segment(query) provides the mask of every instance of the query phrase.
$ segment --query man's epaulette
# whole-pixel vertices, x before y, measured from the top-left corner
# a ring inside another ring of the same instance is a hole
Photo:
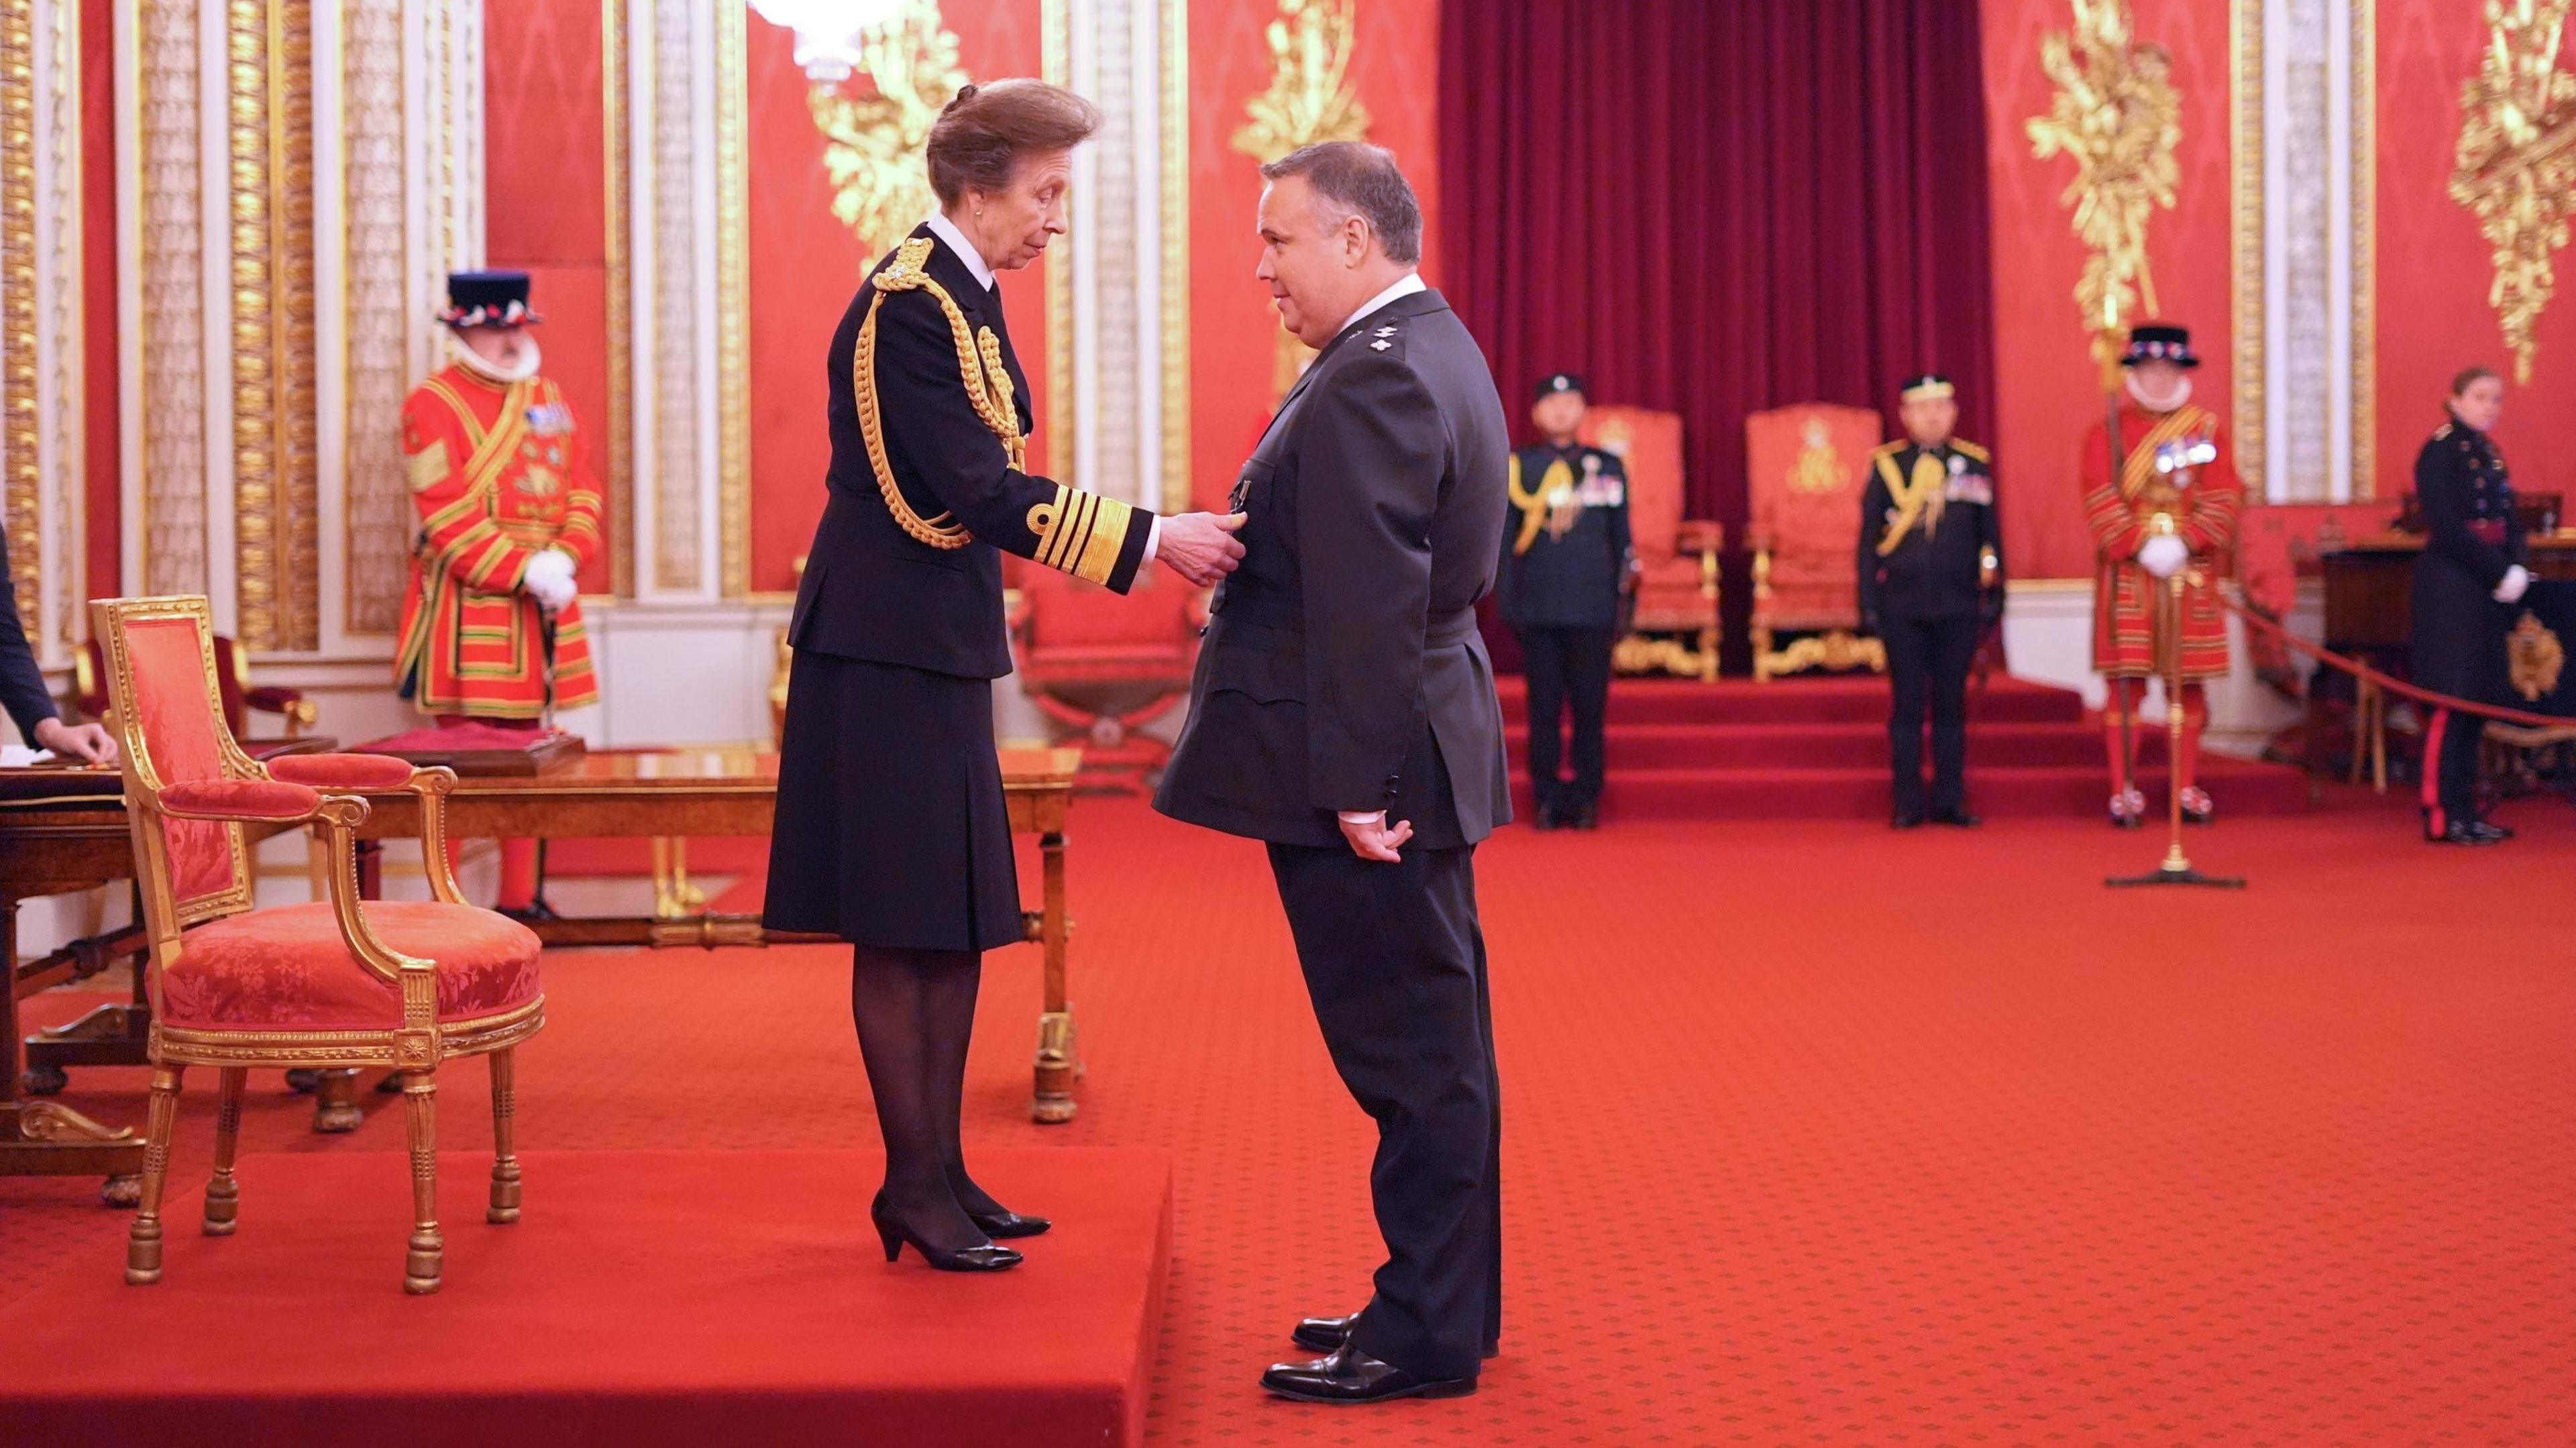
[[[1987,450],[1978,445],[1963,439],[1953,438],[1950,445],[1954,450],[1967,456],[1980,463],[1991,463],[1991,457]]]
[[[1882,456],[1892,457],[1900,453],[1913,445],[1910,439],[1900,439],[1883,443],[1872,450],[1870,457],[1875,458]]]
[[[1395,353],[1400,360],[1402,355],[1403,337],[1401,328],[1392,322],[1384,322],[1372,328],[1365,329],[1366,345],[1373,352],[1379,354]]]
[[[2437,427],[2431,437],[2436,441],[2448,438],[2453,430],[2453,424],[2447,421]]]

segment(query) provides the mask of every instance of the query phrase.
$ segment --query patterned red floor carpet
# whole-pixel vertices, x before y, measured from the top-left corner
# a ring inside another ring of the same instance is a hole
[[[1363,1189],[1369,1134],[1322,1053],[1257,848],[1169,826],[1128,801],[1087,800],[1076,814],[1077,992],[1089,1068],[1079,1122],[1039,1129],[1023,1118],[1038,984],[1031,951],[994,956],[967,1106],[978,1143],[1154,1146],[1175,1159],[1175,1255],[1148,1430],[1155,1444],[2508,1443],[2576,1443],[2576,957],[2566,932],[2576,815],[2553,801],[2508,810],[2525,839],[2496,852],[2437,850],[2411,841],[2411,811],[2361,803],[2193,834],[2198,862],[2254,877],[2245,894],[2111,894],[2100,877],[2153,864],[2157,842],[2070,819],[1901,836],[1856,823],[1636,824],[1587,836],[1506,831],[1482,861],[1505,1086],[1509,1268],[1505,1351],[1475,1398],[1354,1413],[1265,1401],[1251,1385],[1297,1315],[1354,1306],[1376,1255]],[[832,950],[563,956],[549,961],[552,1026],[525,1054],[522,1118],[530,1148],[864,1146],[873,1136]],[[83,1181],[0,1182],[0,1300],[48,1270],[115,1272],[122,1224]],[[400,1112],[383,1105],[355,1138],[306,1136],[303,1104],[265,1087],[245,1129],[253,1150],[388,1150]],[[136,1073],[78,1072],[70,1104],[122,1122],[140,1119]],[[479,1073],[462,1071],[443,1093],[449,1150],[479,1145]],[[204,1172],[211,1090],[193,1092],[177,1169]],[[87,1001],[55,996],[38,1013],[59,1020]],[[850,1222],[853,1266],[874,1254]]]

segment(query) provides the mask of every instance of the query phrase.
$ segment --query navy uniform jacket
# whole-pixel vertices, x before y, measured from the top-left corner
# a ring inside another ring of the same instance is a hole
[[[1475,843],[1510,818],[1501,717],[1472,606],[1490,589],[1500,546],[1509,455],[1502,410],[1479,347],[1439,294],[1428,290],[1397,298],[1342,329],[1289,394],[1236,483],[1246,557],[1216,595],[1192,687],[1190,713],[1154,802],[1175,819],[1280,844],[1342,847],[1338,812],[1379,810],[1414,823],[1416,846],[1435,849]]]
[[[1917,515],[1891,550],[1879,551],[1900,511],[1890,477],[1909,484],[1922,448],[1909,439],[1886,444],[1871,453],[1863,494],[1857,570],[1860,606],[1865,617],[1921,619],[1994,616],[2002,601],[2002,551],[1990,454],[1975,444],[1955,439],[1930,450],[1946,477],[1937,527],[1926,508]],[[1995,561],[1992,586],[1980,583],[1984,559],[1990,553]]]
[[[2415,568],[2412,603],[2411,670],[2417,684],[2437,691],[2482,702],[2498,702],[2506,683],[2505,635],[2516,610],[2491,596],[2511,565],[2527,561],[2527,548],[2505,462],[2491,437],[2454,420],[2437,429],[2421,450],[2415,465],[2415,486],[2427,532],[2426,547]]]
[[[1631,552],[1624,465],[1615,454],[1585,445],[1564,448],[1543,444],[1518,450],[1512,458],[1518,487],[1533,503],[1509,498],[1496,591],[1500,617],[1514,627],[1616,628],[1621,591]],[[1550,466],[1563,461],[1583,510],[1561,538],[1548,530],[1545,491]]]
[[[960,325],[975,352],[1000,364],[977,367],[987,401],[1024,436],[1031,424],[1026,380],[1010,347],[998,289],[986,290],[925,224],[872,272],[839,325],[828,353],[829,492],[791,618],[788,642],[796,649],[971,678],[1000,678],[1013,668],[1004,623],[1000,554],[1004,549],[1125,593],[1141,561],[1152,519],[1129,505],[1028,474],[977,407],[960,354]],[[927,523],[970,530],[972,542],[943,549],[917,539],[900,523],[882,490],[862,418],[862,400],[876,410],[878,440],[907,507]],[[855,384],[856,341],[874,308],[873,398],[864,400]],[[958,308],[954,320],[940,303],[941,292]]]
[[[5,539],[0,537],[0,705],[31,745],[37,725],[58,715],[17,610]]]

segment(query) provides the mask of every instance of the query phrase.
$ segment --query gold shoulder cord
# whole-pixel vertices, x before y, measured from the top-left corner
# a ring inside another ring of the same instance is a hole
[[[952,329],[964,389],[979,419],[1004,445],[1011,467],[1024,470],[1026,443],[1019,430],[1013,384],[1002,361],[998,336],[986,327],[978,338],[950,293],[923,269],[933,244],[927,237],[903,242],[894,261],[876,277],[876,290],[854,348],[854,394],[862,437],[882,495],[896,521],[915,541],[949,551],[972,543],[973,535],[946,512],[925,520],[903,498],[885,449],[874,365],[877,314],[887,293],[925,289],[937,300]]]

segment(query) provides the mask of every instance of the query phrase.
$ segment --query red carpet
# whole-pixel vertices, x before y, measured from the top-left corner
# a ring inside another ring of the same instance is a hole
[[[1156,1152],[1089,1150],[984,1152],[977,1166],[1004,1196],[1046,1197],[1066,1218],[1020,1270],[970,1280],[931,1272],[909,1253],[894,1267],[852,1235],[881,1165],[872,1152],[542,1152],[524,1157],[526,1212],[511,1228],[482,1222],[488,1156],[442,1155],[440,1212],[447,1245],[443,1290],[423,1300],[399,1293],[410,1176],[399,1154],[262,1155],[243,1160],[241,1228],[226,1240],[197,1231],[199,1191],[173,1203],[162,1283],[129,1289],[105,1260],[62,1273],[0,1318],[0,1341],[76,1343],[78,1351],[39,1362],[16,1356],[0,1387],[0,1437],[25,1445],[470,1443],[480,1445],[785,1443],[866,1441],[1097,1445],[1138,1442],[1170,1233],[1169,1162]]]
[[[1603,816],[1622,820],[1753,819],[1883,819],[1891,806],[1887,741],[1888,683],[1877,676],[1798,676],[1767,683],[1732,678],[1712,684],[1666,679],[1614,680],[1608,714]],[[1970,695],[1969,788],[1971,807],[1989,818],[2090,818],[2102,814],[2109,792],[2100,722],[2072,692],[1998,676]],[[2305,781],[2296,770],[2204,753],[2200,778],[2227,816],[2296,813],[2308,807]],[[1519,811],[1526,817],[1531,807],[1526,778],[1526,694],[1520,676],[1500,679]],[[2142,763],[2152,802],[2160,802],[2166,741],[2152,726],[2142,740]]]
[[[1174,1250],[1146,1441],[1178,1448],[1380,1445],[2135,1443],[2569,1444],[2576,1441],[2576,993],[2564,908],[2576,870],[2576,813],[2551,800],[2507,807],[2522,840],[2488,852],[2416,844],[2409,808],[2337,793],[2316,813],[2228,819],[2189,838],[2199,863],[2252,876],[2244,894],[2112,894],[2100,877],[2153,866],[2160,843],[2073,817],[1907,836],[1853,821],[1617,824],[1591,836],[1507,830],[1479,856],[1506,1096],[1507,1322],[1504,1350],[1475,1398],[1357,1413],[1266,1401],[1252,1385],[1298,1315],[1355,1306],[1377,1254],[1364,1191],[1371,1132],[1324,1057],[1258,848],[1161,822],[1130,801],[1085,797],[1073,817],[1074,983],[1089,1070],[1075,1124],[1043,1129],[1025,1121],[1038,986],[1033,949],[993,955],[967,1098],[970,1149],[1115,1145],[1167,1152],[1174,1167]],[[559,1150],[867,1148],[873,1137],[835,950],[550,956],[550,1027],[523,1052],[521,1123],[529,1147]],[[123,1225],[84,1180],[0,1181],[0,1300],[53,1271],[115,1273]],[[315,1138],[270,1076],[253,1085],[251,1148],[340,1155],[395,1147],[401,1110],[384,1097],[355,1137]],[[141,1072],[79,1071],[67,1103],[118,1123],[141,1121]],[[443,1089],[442,1136],[461,1154],[483,1144],[476,1072]],[[212,1087],[191,1082],[176,1169],[192,1184],[206,1171]],[[838,1219],[852,1275],[880,1270],[853,1201]],[[1013,1203],[1061,1213],[1082,1184],[1066,1169]],[[10,1353],[95,1353],[103,1343],[50,1332]],[[365,1311],[405,1309],[385,1261]],[[72,993],[30,1003],[55,1022],[98,997]]]

